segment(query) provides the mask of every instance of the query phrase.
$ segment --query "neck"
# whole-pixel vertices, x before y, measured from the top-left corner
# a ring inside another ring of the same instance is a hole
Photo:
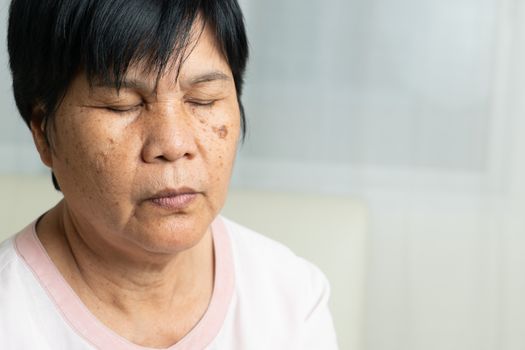
[[[39,237],[51,258],[66,280],[70,284],[87,306],[100,307],[130,316],[134,314],[139,318],[147,314],[169,313],[175,309],[183,308],[188,299],[206,299],[206,305],[210,298],[213,287],[213,242],[210,230],[204,235],[203,239],[192,248],[173,254],[158,254],[142,250],[138,247],[124,241],[111,244],[105,238],[110,232],[96,232],[94,228],[81,225],[67,209],[66,205],[61,203],[42,219],[38,227]]]

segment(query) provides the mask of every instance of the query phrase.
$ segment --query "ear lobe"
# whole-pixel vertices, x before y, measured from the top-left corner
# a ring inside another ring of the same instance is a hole
[[[30,126],[34,142],[41,159],[44,164],[50,168],[52,168],[52,158],[50,145],[47,138],[45,131],[45,125],[41,118],[35,119],[35,118],[30,122]]]

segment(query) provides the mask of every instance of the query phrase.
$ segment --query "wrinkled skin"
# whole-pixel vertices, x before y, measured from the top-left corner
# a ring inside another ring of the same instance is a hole
[[[182,66],[178,77],[176,65],[165,71],[155,89],[155,74],[145,76],[143,67],[134,66],[129,70],[123,87],[118,93],[113,87],[102,84],[89,85],[85,75],[79,74],[72,83],[49,128],[51,135],[45,135],[43,126],[36,121],[32,123],[33,136],[42,161],[54,171],[65,198],[41,219],[37,227],[37,234],[54,263],[88,308],[106,325],[133,342],[146,346],[167,347],[180,339],[195,325],[205,312],[213,290],[213,252],[210,225],[224,204],[240,134],[240,115],[235,86],[230,68],[216,47],[213,34],[206,28]],[[195,190],[194,199],[182,208],[168,208],[158,205],[150,199],[160,191],[177,190],[182,188]]]
[[[153,90],[155,76],[141,76],[139,67],[130,71],[127,80],[138,82],[141,86],[122,89],[119,94],[111,87],[96,86],[91,90],[85,77],[81,74],[74,80],[59,110],[53,125],[53,149],[41,151],[45,163],[52,168],[63,191],[67,210],[77,225],[99,235],[111,245],[136,247],[151,252],[173,253],[193,246],[202,236],[224,203],[239,136],[239,111],[233,79],[228,65],[215,47],[211,34],[206,32],[183,65],[178,81],[175,68],[167,72],[160,81],[155,94]],[[145,200],[157,192],[168,188],[175,189],[188,186],[201,193],[190,207],[179,212],[161,210]],[[223,74],[227,77],[192,85],[191,80],[211,72]],[[213,105],[200,105],[211,101]]]

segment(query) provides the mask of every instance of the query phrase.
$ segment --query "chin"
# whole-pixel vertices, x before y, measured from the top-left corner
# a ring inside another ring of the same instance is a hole
[[[170,254],[179,252],[190,249],[197,245],[207,233],[209,225],[194,223],[190,220],[185,220],[181,223],[179,219],[174,223],[170,221],[150,225],[139,233],[136,234],[134,240],[147,251],[153,253],[157,253]]]

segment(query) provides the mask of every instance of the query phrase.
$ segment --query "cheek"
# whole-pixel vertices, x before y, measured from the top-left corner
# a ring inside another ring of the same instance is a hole
[[[136,153],[140,151],[134,135],[127,135],[123,133],[122,135],[106,135],[97,137],[95,142],[91,143],[89,151],[86,155],[86,159],[87,167],[86,172],[95,172],[96,179],[93,180],[98,183],[99,191],[104,191],[109,194],[125,191],[130,187],[137,169]]]
[[[113,187],[119,183],[118,178],[114,175],[118,174],[122,176],[128,172],[124,165],[127,164],[126,155],[118,151],[119,147],[109,141],[107,142],[101,142],[95,151],[88,158],[90,163],[88,167],[93,169],[97,176],[97,181],[107,183],[107,185]]]
[[[217,139],[227,141],[232,135],[235,140],[238,140],[240,129],[240,112],[236,98],[232,100],[222,105],[216,109],[202,109],[195,107],[191,107],[191,112],[199,122],[203,131],[211,131]]]
[[[67,132],[61,133],[56,157],[62,165],[60,171],[63,179],[71,182],[70,186],[77,186],[83,193],[87,192],[91,195],[104,196],[119,189],[125,183],[117,179],[127,176],[130,170],[125,167],[130,161],[125,158],[131,156],[130,145],[120,144],[127,139],[113,134],[118,128],[107,126],[99,127],[95,124],[87,124],[83,125],[70,125]],[[107,130],[112,130],[111,135]],[[125,152],[119,150],[126,150]]]
[[[196,116],[199,125],[197,126],[200,130],[201,135],[200,139],[207,151],[213,155],[216,160],[220,158],[221,165],[228,165],[224,163],[229,159],[233,159],[236,153],[236,149],[240,133],[240,115],[236,103],[232,106],[214,111],[212,110],[206,111],[201,110]]]
[[[238,130],[238,125],[232,124],[220,124],[211,126],[210,138],[214,139],[211,143],[213,146],[214,158],[215,162],[214,167],[216,171],[212,172],[215,181],[219,183],[225,183],[224,187],[226,187],[229,181],[235,158],[237,149],[239,131]]]
[[[218,160],[221,167],[231,167],[234,158],[236,154],[239,134],[239,127],[238,123],[220,123],[215,125],[211,125],[210,128],[209,137],[212,139],[210,143],[212,144]]]
[[[221,125],[220,127],[217,126],[213,126],[212,129],[215,134],[221,139],[225,139],[228,135],[229,131],[228,127],[225,125]]]
[[[240,118],[236,108],[231,107],[215,113],[209,113],[206,119],[199,119],[203,138],[201,138],[207,153],[204,158],[206,159],[210,180],[214,182],[221,193],[227,190],[227,185],[229,181],[236,153],[240,128]]]

